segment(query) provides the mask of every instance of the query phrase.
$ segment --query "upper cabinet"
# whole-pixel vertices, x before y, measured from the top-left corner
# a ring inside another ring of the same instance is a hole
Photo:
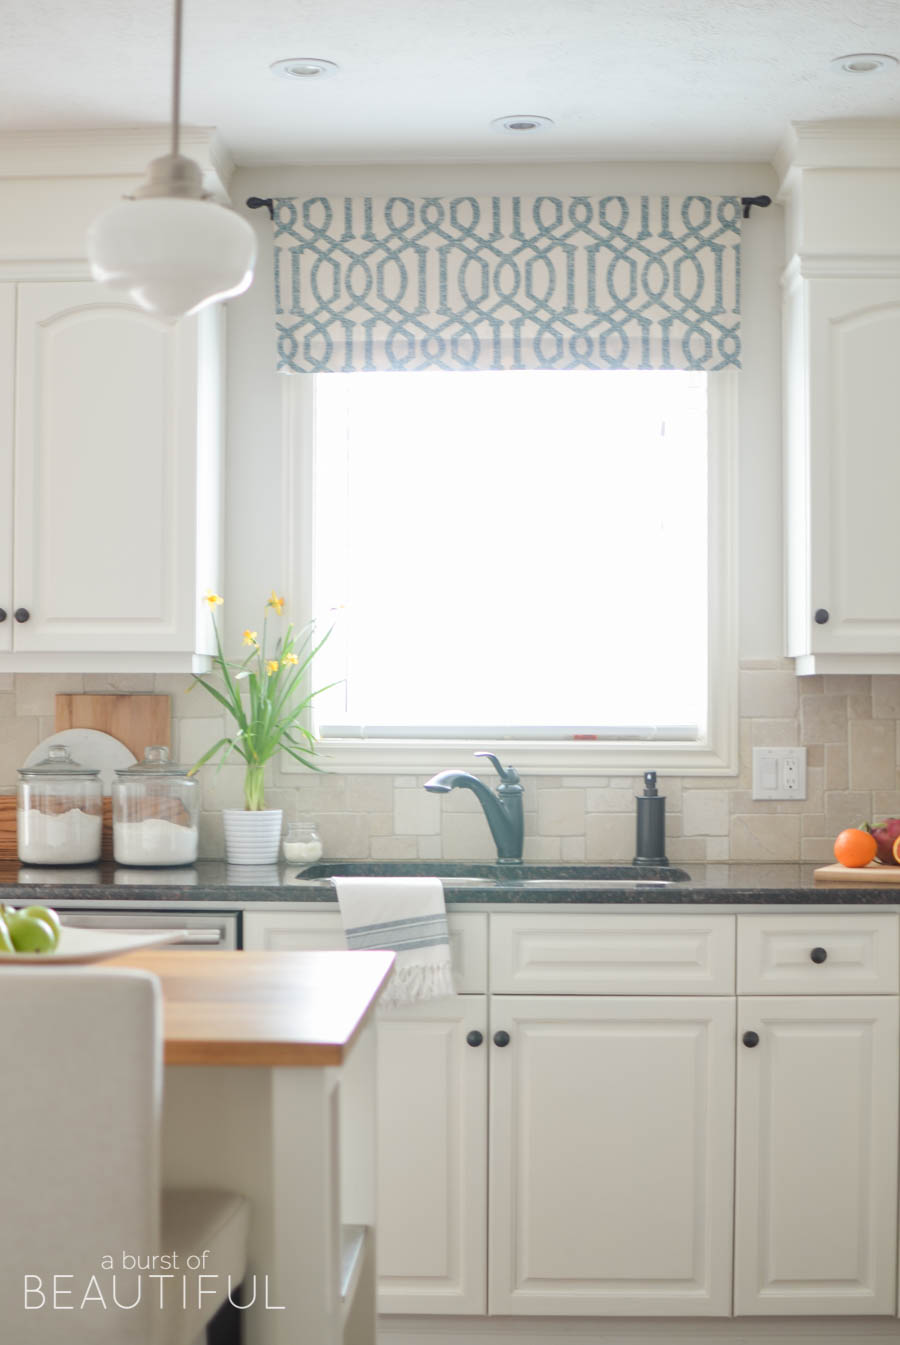
[[[787,476],[788,654],[798,659],[798,672],[900,672],[900,531],[896,522],[900,487],[900,278],[807,278],[795,271],[789,283],[787,302]]]
[[[141,311],[106,288],[86,281],[0,285],[0,418],[0,611],[0,667],[8,670],[189,671],[211,652],[209,618],[202,601],[203,590],[220,586],[222,310],[217,307],[175,324]]]
[[[894,226],[900,204],[900,121],[803,123],[793,126],[780,155],[781,199],[786,207],[788,262],[784,279],[786,653],[795,658],[798,673],[899,673],[900,667],[900,541],[896,505],[900,495],[900,239]]]

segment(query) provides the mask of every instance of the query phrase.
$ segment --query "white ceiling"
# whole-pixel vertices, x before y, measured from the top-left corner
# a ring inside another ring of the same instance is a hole
[[[839,75],[829,67],[830,57],[860,50],[900,54],[900,4],[895,0],[186,0],[184,121],[217,128],[238,164],[473,159],[483,160],[643,158],[769,160],[789,121],[900,116],[900,68],[869,76]],[[0,130],[146,127],[167,121],[171,14],[168,0],[6,0],[0,8]],[[275,79],[267,68],[276,59],[306,55],[336,60],[341,74],[317,83]],[[555,129],[519,138],[490,130],[490,119],[508,113],[536,113],[554,118]]]

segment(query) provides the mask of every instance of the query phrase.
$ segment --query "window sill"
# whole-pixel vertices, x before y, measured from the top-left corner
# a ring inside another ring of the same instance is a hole
[[[332,739],[319,744],[316,760],[322,771],[341,773],[431,774],[447,767],[468,765],[473,752],[489,750],[524,774],[580,776],[637,775],[650,768],[667,775],[704,776],[732,776],[738,773],[737,721],[732,732],[727,732],[718,747],[709,742],[588,743],[440,740],[428,741],[372,740],[368,741]],[[304,774],[305,768],[287,757],[280,767],[285,774]]]

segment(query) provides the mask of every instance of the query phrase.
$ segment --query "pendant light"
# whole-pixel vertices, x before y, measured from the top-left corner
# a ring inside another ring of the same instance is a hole
[[[175,0],[171,152],[150,162],[146,180],[126,202],[115,205],[94,220],[87,233],[87,250],[93,278],[128,292],[141,309],[170,318],[182,317],[207,305],[242,293],[251,283],[256,254],[256,235],[248,222],[229,208],[216,202],[203,189],[200,165],[179,153],[182,22],[182,0]]]

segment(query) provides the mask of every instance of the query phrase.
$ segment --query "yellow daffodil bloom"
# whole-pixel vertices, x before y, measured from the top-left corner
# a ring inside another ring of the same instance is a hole
[[[208,606],[211,612],[216,606],[223,604],[223,598],[210,590],[207,590],[204,596],[203,600]]]
[[[273,589],[269,600],[266,605],[269,609],[270,607],[280,615],[282,613],[285,602],[284,597],[279,597]]]
[[[266,669],[268,676],[278,671],[279,665],[278,660],[269,660],[266,664]]]
[[[256,647],[258,646],[258,633],[247,628],[243,633],[243,645],[247,646]]]
[[[281,662],[285,665],[298,665],[298,655],[291,653],[285,655]]]

